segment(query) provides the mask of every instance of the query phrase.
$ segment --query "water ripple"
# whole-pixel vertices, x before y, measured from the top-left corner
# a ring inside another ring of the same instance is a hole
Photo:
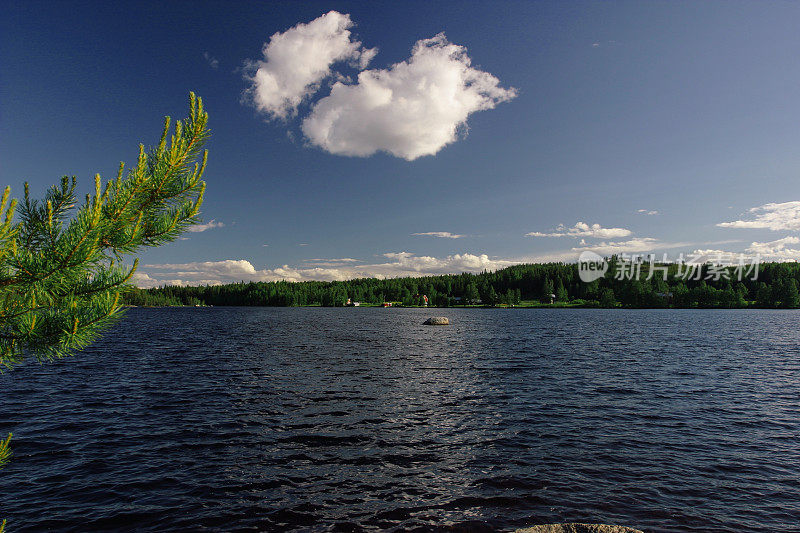
[[[497,531],[536,523],[571,521],[620,523],[649,531],[796,531],[800,520],[800,312],[785,311],[443,310],[453,324],[446,329],[421,326],[429,311],[409,309],[214,309],[135,309],[114,331],[77,358],[46,365],[29,364],[0,377],[0,434],[14,431],[14,459],[0,477],[1,512],[13,531],[152,531],[175,530],[248,531],[357,531],[387,529],[422,531]]]

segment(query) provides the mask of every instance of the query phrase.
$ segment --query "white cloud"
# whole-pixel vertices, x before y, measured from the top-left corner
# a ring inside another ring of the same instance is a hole
[[[743,261],[747,263],[755,261],[762,262],[791,262],[800,261],[800,249],[788,247],[789,245],[800,244],[800,237],[789,236],[768,242],[753,242],[740,253],[722,249],[696,249],[690,255],[694,262],[719,262],[727,264],[738,264]]]
[[[800,244],[800,238],[791,236],[788,236],[777,240],[768,242],[754,242],[748,247],[746,251],[753,255],[759,255],[763,260],[786,261],[797,261],[800,257],[800,249],[792,248],[788,248],[788,245],[795,244]]]
[[[345,266],[349,264],[361,262],[359,260],[351,258],[335,258],[333,259],[309,259],[303,260],[304,266],[335,267]]]
[[[640,209],[636,211],[638,213],[651,216],[654,215],[658,215],[660,211],[654,210]]]
[[[420,256],[407,252],[384,253],[385,261],[372,264],[354,265],[357,260],[349,258],[328,261],[328,265],[305,264],[301,266],[284,265],[273,269],[257,269],[247,260],[232,260],[167,264],[146,264],[134,280],[135,285],[144,288],[166,284],[191,285],[230,283],[241,281],[338,281],[362,277],[387,278],[411,276],[416,277],[451,273],[493,271],[524,261],[492,258],[485,254],[457,254],[439,258],[428,256]]]
[[[203,232],[208,230],[225,226],[225,223],[217,222],[213,219],[207,223],[203,224],[197,224],[189,227],[186,231],[193,232]]]
[[[376,56],[378,52],[378,48],[376,47],[370,49],[362,48],[359,59],[359,64],[360,70],[366,69],[369,64],[372,60]]]
[[[723,262],[728,262],[728,259],[737,254],[736,253],[720,249],[696,249],[686,255],[684,259],[688,263]]]
[[[133,274],[131,280],[135,286],[142,288],[156,286],[157,286],[158,282],[159,281],[153,278],[146,273],[138,270]]]
[[[302,261],[306,263],[311,263],[324,261],[326,262],[347,263],[360,262],[359,260],[351,258],[342,258],[326,259],[315,258],[311,259],[307,259]]]
[[[143,268],[165,270],[192,275],[196,273],[203,273],[216,276],[233,278],[241,276],[241,279],[257,274],[257,271],[249,261],[245,260],[225,260],[221,261],[179,263],[157,264],[146,264]]]
[[[749,213],[753,214],[755,218],[751,220],[740,220],[729,222],[718,223],[717,227],[738,228],[767,229],[775,231],[800,231],[800,201],[791,201],[782,203],[770,203],[749,209]]]
[[[746,249],[755,253],[770,253],[776,251],[784,250],[788,244],[796,244],[800,243],[800,238],[791,236],[788,236],[783,238],[767,242],[754,242]]]
[[[676,247],[682,245],[678,243],[667,244],[653,238],[635,238],[625,241],[617,241],[603,242],[574,248],[571,250],[578,251],[590,250],[602,255],[608,255],[624,253],[645,252],[653,251],[658,248],[664,249]]]
[[[211,55],[206,51],[203,55],[205,59],[209,65],[212,69],[216,69],[219,67],[219,63],[218,59],[217,59]]]
[[[516,263],[515,261],[504,259],[493,259],[485,254],[477,255],[468,253],[451,255],[441,258],[426,256],[420,256],[407,252],[387,253],[383,255],[391,262],[374,265],[366,265],[384,277],[427,275],[467,272],[480,272],[484,270],[496,270]]]
[[[592,244],[586,244],[582,246],[572,248],[573,251],[578,252],[589,250],[602,255],[609,255],[627,253],[654,253],[659,251],[679,249],[681,248],[686,249],[691,246],[695,246],[702,245],[706,246],[724,244],[738,241],[692,242],[665,242],[655,238],[645,237],[647,238],[634,238],[622,241],[608,241]],[[716,250],[694,250],[701,252],[713,252]],[[678,256],[668,257],[669,260],[676,259]]]
[[[275,33],[263,47],[263,60],[251,62],[245,76],[251,84],[246,93],[248,98],[258,110],[275,118],[284,119],[293,114],[304,99],[316,92],[323,80],[332,76],[331,65],[341,62],[350,62],[364,69],[377,50],[365,50],[360,42],[351,40],[350,28],[354,25],[349,15],[331,11],[306,24],[301,23],[282,33]]]
[[[630,230],[622,228],[604,228],[598,224],[594,224],[590,225],[584,222],[577,222],[573,227],[567,228],[563,224],[558,226],[555,232],[550,233],[534,232],[527,233],[526,236],[535,237],[583,237],[606,238],[616,238],[629,236],[633,233]]]
[[[750,264],[755,260],[755,256],[744,252],[734,252],[718,249],[697,249],[684,255],[673,258],[677,261],[689,264],[705,264],[709,263],[730,266],[735,266],[741,264],[746,265]]]
[[[139,288],[151,288],[166,285],[175,285],[179,286],[192,285],[218,285],[222,283],[218,279],[208,279],[194,278],[190,280],[182,279],[166,279],[161,277],[155,278],[144,272],[136,270],[132,278],[133,284]]]
[[[574,262],[582,251],[591,250],[601,255],[648,252],[697,245],[701,243],[666,243],[653,238],[638,238],[622,241],[612,241],[530,256],[507,258],[491,257],[485,254],[461,253],[442,257],[420,256],[410,252],[393,252],[382,254],[381,260],[368,264],[356,264],[362,262],[352,258],[324,259],[306,259],[298,266],[283,265],[276,268],[257,269],[251,262],[243,259],[218,261],[165,264],[145,264],[135,277],[133,283],[142,288],[167,284],[180,285],[212,285],[245,281],[340,281],[356,278],[375,278],[416,277],[467,272],[479,273],[485,270],[492,271],[523,263]],[[792,238],[770,243],[753,243],[753,246],[770,244],[778,247],[796,242]],[[784,255],[795,254],[800,256],[800,250],[785,250]]]
[[[456,239],[465,237],[465,235],[458,234],[454,234],[449,232],[423,232],[419,233],[412,233],[411,236],[429,236],[433,237],[442,238]]]
[[[333,85],[330,95],[318,101],[302,123],[302,130],[311,143],[333,154],[364,157],[382,151],[410,161],[423,156],[435,154],[445,146],[456,141],[459,131],[464,131],[469,115],[477,111],[492,109],[499,103],[516,97],[516,89],[503,89],[495,76],[472,67],[465,47],[449,43],[443,33],[431,38],[418,41],[413,48],[411,57],[386,69],[365,70],[359,73],[357,83],[349,84],[338,81]]]

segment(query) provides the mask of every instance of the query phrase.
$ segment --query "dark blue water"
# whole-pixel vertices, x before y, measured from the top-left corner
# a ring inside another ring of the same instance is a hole
[[[44,365],[28,364],[0,377],[0,432],[14,431],[14,460],[0,475],[0,517],[7,517],[11,531],[312,530],[413,529],[502,530],[538,523],[577,521],[617,523],[651,531],[800,531],[800,312],[761,311],[308,309],[215,308],[211,309],[134,309],[111,334],[75,358]],[[449,328],[420,325],[432,313],[451,317]]]

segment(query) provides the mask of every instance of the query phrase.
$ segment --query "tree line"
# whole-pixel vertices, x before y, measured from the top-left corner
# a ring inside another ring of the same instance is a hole
[[[578,264],[558,263],[516,265],[494,272],[385,279],[363,278],[344,281],[270,282],[243,282],[221,285],[187,286],[166,286],[149,289],[131,288],[124,296],[124,304],[140,306],[187,306],[202,305],[225,306],[345,306],[348,301],[379,305],[385,302],[406,306],[423,305],[426,295],[430,306],[443,307],[461,306],[538,305],[641,308],[795,308],[800,307],[800,263],[763,263],[758,266],[757,277],[752,272],[745,276],[733,267],[722,268],[709,264],[696,266],[687,277],[686,265],[676,264],[640,264],[637,277],[620,275],[615,266],[617,259],[612,256],[609,270],[600,278],[588,283],[579,278]]]

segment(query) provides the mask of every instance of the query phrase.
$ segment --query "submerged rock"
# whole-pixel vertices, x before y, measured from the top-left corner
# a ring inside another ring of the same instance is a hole
[[[446,317],[430,317],[422,324],[427,325],[449,325],[450,323],[448,318]]]
[[[515,533],[642,533],[644,532],[628,527],[615,525],[576,523],[564,523],[562,524],[552,524],[538,525],[526,528],[516,530]]]

